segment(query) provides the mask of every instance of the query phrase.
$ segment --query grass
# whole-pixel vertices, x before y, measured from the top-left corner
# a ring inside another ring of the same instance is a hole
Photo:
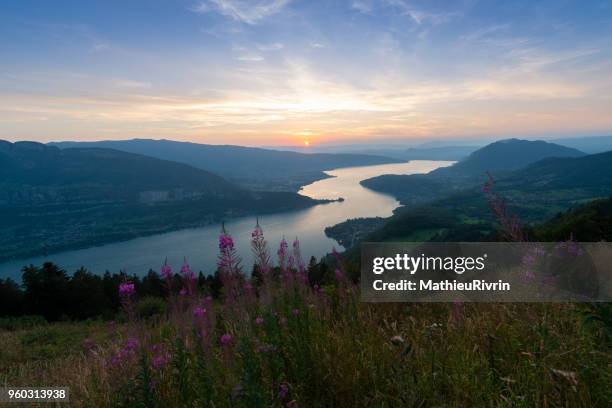
[[[612,400],[609,344],[594,331],[585,328],[577,304],[402,304],[360,304],[355,289],[348,285],[313,292],[276,283],[268,299],[242,299],[233,304],[215,302],[201,319],[193,316],[193,305],[206,302],[200,298],[180,299],[165,316],[113,325],[101,322],[63,323],[0,332],[1,383],[22,386],[51,385],[71,387],[71,406],[188,406],[243,407],[296,406],[308,407],[485,406],[530,407],[534,406],[609,407]],[[118,364],[112,362],[132,337],[138,340],[138,347],[128,351]],[[219,339],[228,333],[232,341],[223,346]]]

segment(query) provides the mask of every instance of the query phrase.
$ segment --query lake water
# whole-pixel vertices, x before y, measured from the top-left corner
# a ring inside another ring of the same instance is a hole
[[[426,173],[440,167],[451,165],[449,161],[419,161],[405,163],[345,168],[325,172],[334,177],[315,182],[302,188],[299,193],[313,198],[328,199],[344,198],[344,202],[336,202],[319,205],[303,210],[259,216],[259,221],[269,245],[273,260],[279,243],[283,236],[291,243],[295,237],[299,237],[303,258],[307,262],[311,255],[320,257],[331,251],[332,247],[343,249],[336,241],[325,236],[323,229],[351,218],[364,217],[388,217],[399,204],[395,198],[361,187],[359,181],[383,174],[405,174]],[[194,270],[210,274],[216,267],[218,240],[220,225],[199,228],[182,230],[84,249],[68,251],[45,256],[7,262],[0,265],[0,277],[9,277],[20,280],[22,266],[30,264],[39,265],[46,261],[52,261],[71,273],[83,266],[94,273],[115,272],[122,270],[130,274],[145,274],[150,269],[159,270],[165,259],[178,271],[185,257]],[[226,229],[232,234],[246,270],[250,271],[253,259],[249,245],[250,239],[256,220],[255,216],[239,218],[226,222]]]

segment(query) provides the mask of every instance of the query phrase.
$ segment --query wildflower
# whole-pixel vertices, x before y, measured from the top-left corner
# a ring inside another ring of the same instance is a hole
[[[196,307],[193,311],[194,317],[200,318],[204,316],[206,312],[206,309],[201,307]]]
[[[284,400],[287,396],[289,392],[289,389],[286,383],[281,383],[279,386],[279,393],[278,395],[281,400]]]
[[[186,296],[188,292],[186,288],[183,287],[179,292],[179,295],[184,296]]]
[[[168,280],[172,278],[172,270],[171,266],[167,264],[167,260],[162,267],[161,270],[161,275],[164,279]]]
[[[294,256],[290,254],[287,260],[287,266],[289,269],[293,269],[295,261]]]
[[[258,325],[259,325],[263,324],[264,320],[263,317],[259,316],[255,319],[255,323]]]
[[[283,239],[282,237],[277,253],[279,261],[279,265],[281,269],[281,271],[285,271],[286,269],[286,261],[288,244],[284,237]]]
[[[320,286],[318,284],[314,284],[313,288],[315,292],[319,292],[320,290]]]
[[[135,287],[134,283],[125,281],[119,285],[119,292],[120,296],[124,297],[128,297],[132,296],[135,292]]]
[[[240,263],[241,261],[235,250],[233,238],[228,234],[223,225],[222,231],[219,237],[219,248],[220,252],[218,260],[218,266],[225,275],[233,275],[240,272]],[[231,276],[221,276],[222,280],[227,280]],[[231,282],[223,282],[225,287],[227,283]]]
[[[222,346],[229,346],[232,342],[232,337],[231,335],[226,333],[227,334],[223,334],[220,339],[220,342]]]
[[[263,231],[257,220],[257,222],[254,231],[252,232],[251,249],[255,256],[256,262],[265,280],[265,276],[268,274],[270,267],[270,257],[268,249],[266,240],[264,238]]]
[[[153,370],[159,370],[161,369],[168,364],[170,360],[169,356],[165,355],[157,355],[152,358],[151,366],[152,365]]]
[[[181,268],[180,272],[183,277],[184,278],[188,280],[195,279],[195,274],[194,274],[186,260],[185,260]]]
[[[234,249],[234,245],[233,238],[228,234],[224,232],[219,237],[219,249],[222,251],[230,250]]]
[[[134,338],[128,338],[125,348],[128,351],[132,351],[137,349],[139,344],[138,340]]]
[[[295,316],[299,315],[299,309],[295,308],[292,310],[292,314]]]

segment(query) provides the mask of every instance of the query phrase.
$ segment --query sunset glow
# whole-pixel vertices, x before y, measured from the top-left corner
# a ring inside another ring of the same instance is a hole
[[[612,129],[612,46],[611,5],[607,2],[521,2],[503,3],[411,2],[400,0],[368,0],[325,3],[282,0],[259,0],[256,7],[237,0],[162,2],[151,8],[144,2],[100,2],[94,10],[84,3],[36,2],[36,7],[27,7],[28,1],[5,4],[0,19],[0,47],[4,60],[0,67],[0,138],[12,140],[90,140],[141,137],[252,145],[301,144],[294,136],[307,128],[319,143],[441,137],[582,135],[606,133]],[[135,17],[152,24],[134,24]]]

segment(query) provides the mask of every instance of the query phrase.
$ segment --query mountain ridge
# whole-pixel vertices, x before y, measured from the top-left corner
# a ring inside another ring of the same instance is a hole
[[[316,180],[328,177],[322,172],[337,168],[376,164],[398,163],[402,160],[382,156],[334,153],[302,153],[232,145],[214,145],[166,140],[138,139],[112,140],[93,142],[57,142],[49,144],[60,148],[75,147],[104,147],[187,164],[219,175],[233,182],[252,189],[261,190],[298,191],[300,187]]]

